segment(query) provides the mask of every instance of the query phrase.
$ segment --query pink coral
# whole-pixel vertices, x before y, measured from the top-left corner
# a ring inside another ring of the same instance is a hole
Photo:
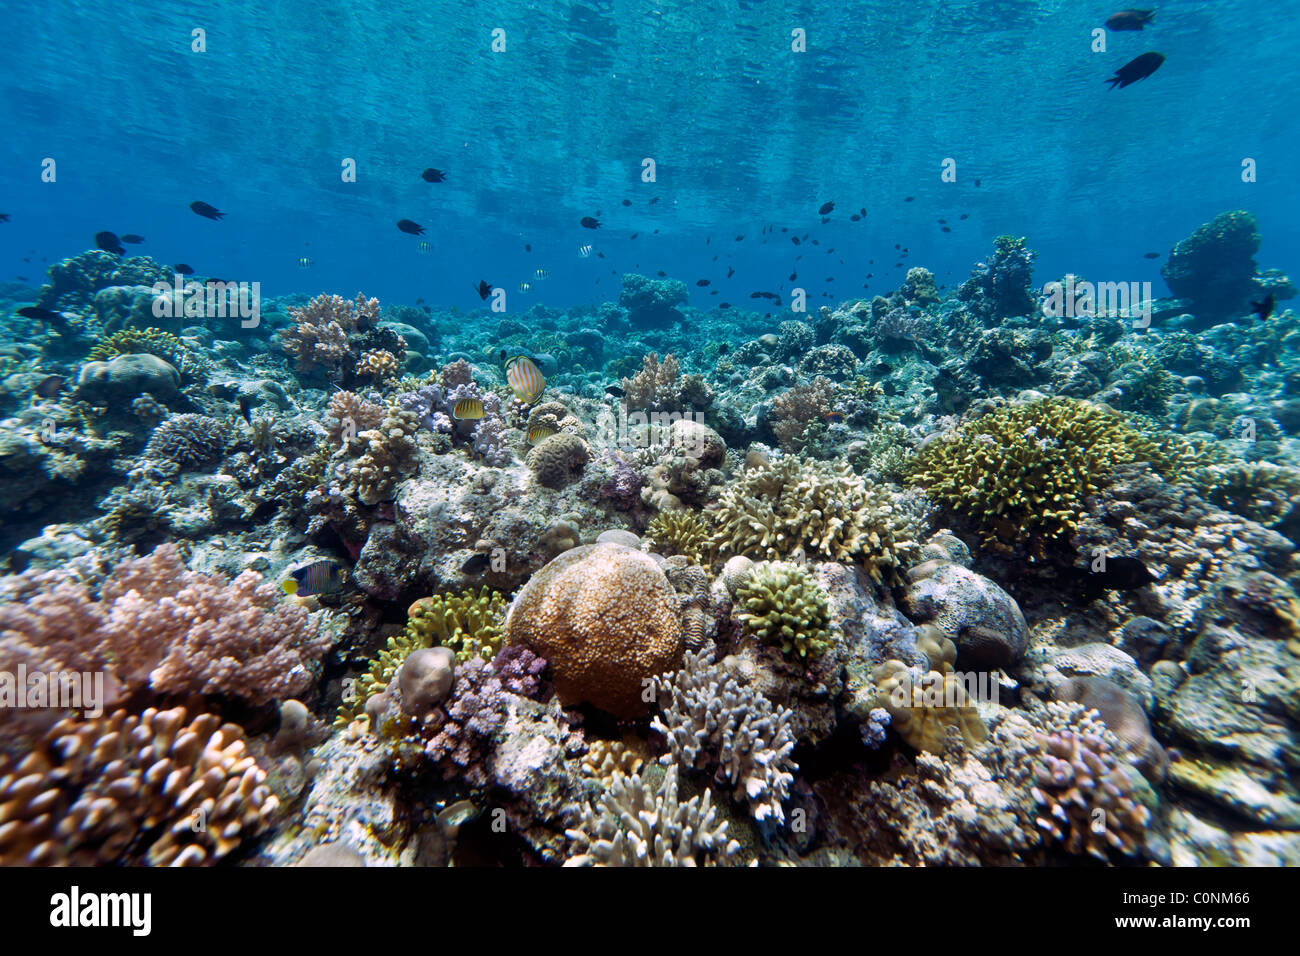
[[[89,588],[58,572],[27,572],[0,583],[0,668],[11,670],[23,662],[31,670],[108,671],[109,706],[121,693],[148,688],[158,694],[222,694],[258,705],[303,694],[314,683],[312,670],[329,645],[313,617],[301,606],[278,600],[278,589],[250,570],[229,583],[217,576],[188,571],[176,545],[164,544],[148,556],[119,563],[96,599]]]

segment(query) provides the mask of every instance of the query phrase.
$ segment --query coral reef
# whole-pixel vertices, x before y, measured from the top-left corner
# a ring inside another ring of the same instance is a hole
[[[735,601],[738,609],[737,616],[745,632],[761,641],[778,647],[785,653],[804,657],[821,653],[829,639],[829,612],[826,598],[807,569],[797,564],[763,562],[755,566],[736,588]]]

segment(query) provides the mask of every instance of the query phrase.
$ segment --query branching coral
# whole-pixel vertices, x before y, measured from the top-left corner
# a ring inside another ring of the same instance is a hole
[[[359,377],[381,382],[396,377],[400,371],[400,363],[396,356],[388,350],[382,349],[372,349],[363,352],[356,366],[355,373]]]
[[[1181,470],[1174,447],[1164,447],[1130,423],[1128,417],[1101,406],[1069,398],[1046,398],[1023,404],[1004,406],[964,425],[952,438],[935,440],[924,447],[912,463],[912,478],[927,489],[930,498],[975,522],[987,545],[1002,552],[1026,544],[1034,557],[1067,540],[1077,526],[1084,499],[1100,490],[1110,480],[1116,465],[1138,461],[1150,462],[1168,474]]]
[[[717,823],[710,790],[682,804],[678,798],[677,767],[669,768],[658,791],[640,776],[616,774],[608,788],[602,792],[596,806],[584,805],[578,827],[565,830],[575,850],[565,866],[613,866],[680,867],[729,865],[741,850],[738,842],[727,838],[728,821]]]
[[[229,428],[218,420],[199,414],[171,415],[156,427],[144,452],[144,457],[158,463],[189,470],[212,465],[221,460],[230,437]]]
[[[625,392],[625,401],[629,409],[654,411],[672,409],[676,406],[679,393],[680,364],[672,354],[665,355],[661,363],[657,353],[652,352],[643,358],[643,369],[633,376],[622,380],[622,386]]]
[[[1127,857],[1140,856],[1152,815],[1135,794],[1138,774],[1119,761],[1120,746],[1112,733],[1078,704],[1047,704],[1053,726],[1033,738],[1039,754],[1035,770],[1036,784],[1032,792],[1046,814],[1036,820],[1042,830],[1072,855],[1086,854],[1106,862],[1112,850]]]
[[[354,361],[349,336],[361,329],[373,329],[380,319],[379,300],[358,295],[354,303],[335,295],[320,295],[310,301],[306,307],[289,310],[293,325],[281,333],[282,349],[294,358],[297,369],[302,372],[319,369],[338,374]]]
[[[829,610],[827,598],[807,569],[795,564],[761,562],[739,584],[736,595],[737,615],[745,632],[766,644],[777,646],[788,655],[796,652],[801,657],[820,654],[829,643]]]
[[[796,743],[789,709],[775,706],[759,692],[740,683],[731,673],[705,656],[687,652],[682,668],[657,680],[662,714],[654,717],[650,726],[664,736],[670,751],[660,761],[690,769],[713,769],[717,780],[728,782],[736,800],[746,803],[757,822],[784,823],[784,807],[797,765],[789,757]]]
[[[58,723],[21,760],[9,761],[0,756],[0,865],[72,865],[137,864],[181,866],[214,864],[272,821],[280,803],[264,784],[266,775],[247,753],[242,729],[208,713],[189,720],[185,708],[163,711],[150,708],[137,717],[120,710],[102,719],[67,718]]]
[[[101,338],[91,350],[86,361],[107,361],[119,355],[145,353],[157,356],[179,370],[184,367],[187,354],[186,348],[176,336],[157,328],[127,328]]]
[[[396,674],[403,661],[415,650],[439,646],[454,650],[457,661],[466,662],[472,658],[491,659],[502,646],[505,602],[501,594],[484,586],[477,594],[471,591],[459,595],[439,594],[417,600],[409,607],[407,627],[402,633],[389,638],[386,646],[371,663],[368,672],[360,677],[354,691],[340,708],[335,726],[344,726],[359,715],[369,697],[382,692]]]
[[[345,433],[343,450],[335,456],[334,475],[341,482],[345,494],[353,494],[362,504],[373,505],[393,498],[401,480],[415,473],[418,468],[418,454],[414,437],[420,425],[414,413],[393,405],[387,408],[378,427],[358,432],[349,441]]]
[[[0,605],[0,662],[26,661],[31,670],[107,670],[117,686],[128,691],[147,689],[159,695],[219,694],[257,704],[300,696],[313,685],[318,662],[330,642],[304,608],[278,599],[280,590],[250,570],[228,583],[217,576],[188,571],[175,544],[163,544],[149,556],[119,563],[95,600],[86,586],[68,581],[58,572],[26,572],[10,582],[6,602]]]
[[[914,561],[919,552],[916,529],[898,510],[887,490],[869,489],[847,466],[802,461],[791,456],[751,469],[725,489],[712,510],[715,528],[713,543],[721,554],[739,554],[771,560],[789,558],[804,550],[836,560],[861,559],[868,573],[878,582],[897,579],[899,570]]]
[[[777,436],[783,450],[790,452],[801,450],[804,443],[804,434],[811,423],[824,420],[836,407],[836,388],[828,379],[819,376],[808,385],[798,385],[779,395],[772,400],[770,420],[773,433]]]
[[[665,556],[681,555],[698,564],[707,546],[709,537],[707,526],[695,512],[685,510],[660,512],[650,522],[646,530],[647,538],[656,552]]]

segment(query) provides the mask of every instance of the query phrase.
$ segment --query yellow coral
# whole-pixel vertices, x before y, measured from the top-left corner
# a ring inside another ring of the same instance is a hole
[[[681,510],[661,512],[652,519],[647,527],[646,534],[656,552],[665,556],[682,555],[694,563],[700,563],[709,537],[707,527],[695,512]]]
[[[884,708],[891,715],[891,725],[903,740],[916,749],[939,753],[944,751],[948,726],[957,727],[967,746],[975,746],[987,739],[987,730],[975,707],[969,700],[961,683],[950,669],[932,670],[915,681],[906,664],[897,660],[888,660],[875,669],[873,676],[877,689],[874,705]]]

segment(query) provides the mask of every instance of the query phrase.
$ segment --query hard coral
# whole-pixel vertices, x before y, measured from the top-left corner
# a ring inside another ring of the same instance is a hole
[[[1085,497],[1096,493],[1109,481],[1116,465],[1143,460],[1171,472],[1177,468],[1171,455],[1121,414],[1102,406],[1067,398],[1045,398],[1022,404],[1004,406],[966,424],[949,440],[938,439],[925,446],[913,461],[912,476],[933,499],[974,522],[989,547],[1006,552],[1018,545],[1028,546],[1032,557],[1066,541],[1077,527]]]
[[[626,866],[665,867],[728,866],[741,850],[738,842],[727,838],[728,821],[717,823],[710,790],[682,804],[678,798],[677,767],[669,768],[658,791],[640,776],[616,774],[608,788],[603,790],[596,806],[583,806],[579,826],[565,831],[577,852],[566,861],[565,866]]]
[[[188,470],[213,465],[221,460],[230,437],[229,429],[219,420],[198,414],[172,415],[156,427],[144,452],[145,459]]]
[[[737,616],[745,633],[765,643],[779,647],[787,655],[795,653],[804,658],[811,652],[814,656],[825,650],[829,637],[829,612],[827,598],[807,569],[797,564],[763,562],[754,567],[736,589]]]
[[[892,726],[906,743],[918,750],[939,753],[944,750],[948,726],[957,727],[967,746],[974,746],[986,740],[987,730],[974,706],[967,697],[965,689],[949,665],[940,662],[938,668],[921,675],[899,660],[888,660],[875,669],[872,676],[877,688],[875,703],[890,714]]]
[[[751,469],[725,489],[713,510],[715,529],[712,542],[721,554],[738,554],[778,561],[805,551],[837,560],[859,559],[876,582],[897,579],[899,570],[911,563],[919,552],[911,522],[899,512],[887,490],[870,489],[846,466],[802,461],[791,456]]]
[[[661,512],[651,520],[646,530],[646,535],[656,553],[666,556],[681,555],[699,563],[708,542],[708,528],[694,511],[681,510]]]
[[[19,761],[0,759],[0,865],[69,865],[140,864],[179,866],[213,864],[268,825],[280,803],[264,784],[266,775],[247,753],[241,728],[204,713],[189,721],[185,708],[162,711],[150,708],[138,716],[119,710],[101,719],[64,718]]]
[[[543,486],[558,489],[569,483],[583,467],[590,457],[590,451],[586,443],[574,433],[562,432],[546,438],[533,448],[528,455],[527,464],[536,481]]]
[[[779,824],[784,821],[784,802],[788,799],[796,765],[790,757],[796,743],[791,724],[792,712],[774,704],[759,692],[739,682],[725,667],[712,663],[708,654],[687,653],[681,668],[657,681],[662,713],[652,719],[651,727],[663,735],[670,750],[660,762],[686,768],[712,771],[715,779],[729,783],[735,799],[746,804],[757,822]]]
[[[808,385],[798,385],[775,397],[771,404],[770,418],[772,429],[784,451],[793,452],[802,449],[804,443],[803,436],[809,425],[822,420],[836,408],[836,391],[834,386],[827,378],[819,376]]]
[[[505,636],[508,643],[526,645],[551,662],[556,692],[569,705],[585,702],[623,719],[644,715],[649,706],[643,697],[644,682],[674,668],[681,659],[683,638],[675,591],[652,558],[621,545],[605,543],[577,547],[554,558],[531,578],[514,599],[507,618]]]

